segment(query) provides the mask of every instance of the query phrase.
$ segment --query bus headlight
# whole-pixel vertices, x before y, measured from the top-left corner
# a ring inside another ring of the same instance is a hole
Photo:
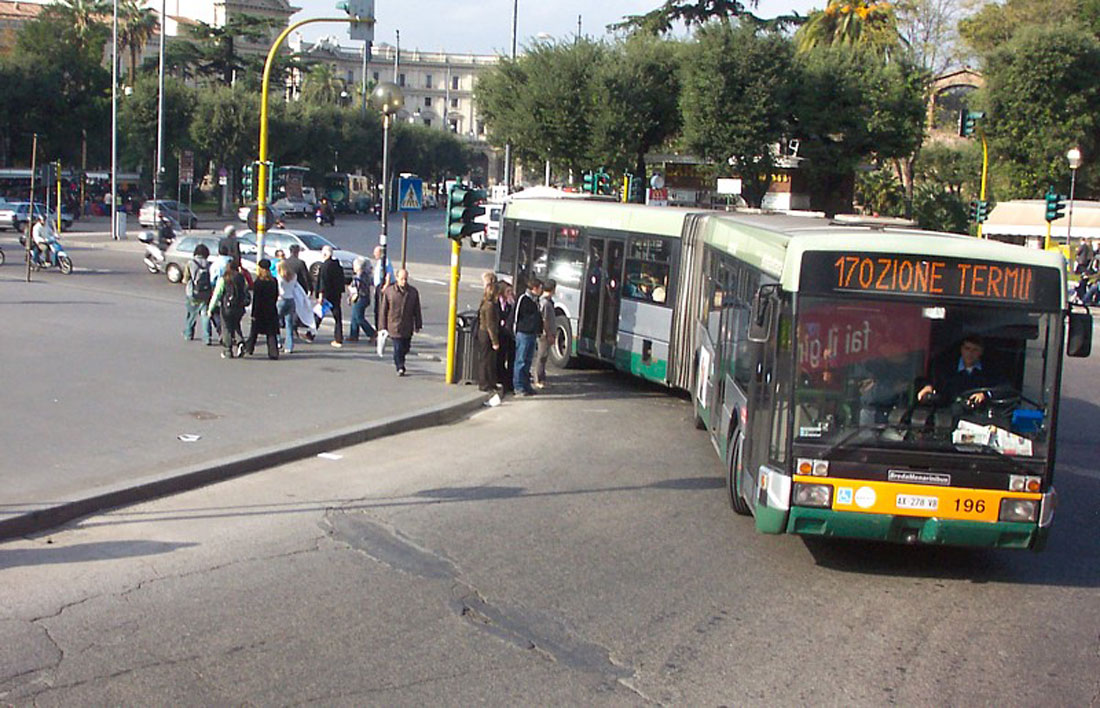
[[[1036,522],[1038,514],[1038,504],[1037,500],[1023,499],[1003,498],[1000,504],[999,520],[1009,522]]]
[[[793,490],[793,503],[798,506],[825,508],[830,508],[832,486],[828,485],[808,484],[802,483],[795,483]]]

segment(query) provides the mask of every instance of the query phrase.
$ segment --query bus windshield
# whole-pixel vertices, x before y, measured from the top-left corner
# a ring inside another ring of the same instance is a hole
[[[1052,399],[1056,375],[1055,360],[1061,320],[1054,314],[991,306],[807,296],[798,300],[794,435],[797,442],[826,444],[832,447],[880,447],[1044,458],[1047,454]]]

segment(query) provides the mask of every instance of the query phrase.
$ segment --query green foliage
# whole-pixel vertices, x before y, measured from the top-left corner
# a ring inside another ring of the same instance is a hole
[[[743,194],[750,205],[758,206],[767,190],[774,164],[771,146],[783,136],[793,52],[789,40],[773,33],[760,33],[748,26],[733,28],[723,23],[715,23],[701,28],[697,34],[697,42],[687,51],[681,101],[684,122],[683,139],[686,146],[696,154],[722,165],[731,159],[743,182]]]
[[[591,133],[595,109],[602,99],[594,90],[593,77],[599,63],[606,60],[607,50],[604,45],[586,40],[564,43],[538,42],[514,60],[504,60],[481,77],[476,88],[479,109],[490,131],[490,138],[498,146],[510,141],[516,154],[521,160],[536,163],[547,159],[579,172],[583,166],[592,162]]]
[[[890,216],[899,216],[903,215],[905,208],[904,200],[905,194],[902,186],[893,172],[885,167],[873,171],[857,173],[856,182],[856,198],[863,207],[865,211],[875,215]]]
[[[803,19],[796,14],[783,15],[770,20],[761,20],[748,11],[748,7],[756,8],[760,0],[751,0],[744,2],[737,0],[666,0],[661,6],[645,14],[627,16],[622,21],[609,26],[610,30],[623,31],[631,34],[662,35],[669,33],[677,23],[681,22],[690,27],[703,25],[713,20],[726,21],[737,20],[764,29],[782,29],[789,26],[800,24]]]
[[[1068,148],[1077,144],[1086,155],[1095,154],[1100,127],[1100,41],[1084,31],[1064,26],[1027,28],[1018,31],[1012,41],[990,54],[986,69],[986,86],[984,91],[989,117],[986,128],[992,151],[1008,168],[1005,198],[1037,197],[1051,183],[1067,192],[1069,171],[1064,157]]]
[[[823,47],[842,45],[865,48],[877,55],[889,58],[899,56],[905,42],[900,36],[893,4],[885,1],[847,0],[830,0],[824,9],[812,12],[807,22],[796,31],[795,38],[799,51],[804,52]]]
[[[880,162],[909,157],[923,141],[924,118],[923,73],[898,61],[883,64],[872,50],[841,45],[816,49],[796,55],[795,86],[792,95],[792,134],[801,140],[800,157],[807,158],[801,167],[813,186],[811,196],[812,208],[832,213],[847,211],[850,206],[843,197],[845,184],[861,161],[874,157]]]
[[[144,175],[154,175],[158,116],[158,84],[156,75],[147,75],[139,78],[132,94],[120,101],[119,116],[120,136],[119,140],[122,164],[128,169],[141,168]],[[162,161],[169,179],[176,177],[167,167],[180,149],[191,148],[190,129],[197,101],[196,92],[174,79],[166,79],[164,98],[164,145],[165,155]]]
[[[594,161],[621,171],[633,170],[637,174],[645,174],[645,154],[677,133],[680,127],[679,97],[680,93],[680,78],[678,70],[681,44],[638,35],[609,50],[609,56],[599,64],[594,75],[595,93],[602,97],[593,111],[591,129]]]
[[[918,186],[914,193],[913,217],[920,228],[929,230],[956,233],[968,233],[968,204],[956,194],[945,190],[933,183],[926,183]]]
[[[199,94],[195,111],[198,119],[192,122],[190,128],[191,137],[197,149],[215,161],[218,166],[226,168],[232,176],[238,174],[244,162],[253,160],[258,153],[258,134],[259,96],[240,86],[231,87],[216,85],[203,89]]]
[[[262,44],[271,40],[273,31],[281,26],[279,19],[244,14],[232,16],[223,26],[214,26],[201,22],[187,28],[191,40],[180,44],[190,44],[191,48],[180,51],[180,58],[191,57],[193,70],[197,75],[213,78],[228,86],[242,81],[253,89],[259,87],[265,55],[243,55],[237,45],[243,40]]]
[[[959,21],[959,34],[969,47],[979,55],[986,56],[1012,40],[1018,31],[1027,27],[1051,27],[1075,23],[1080,14],[1081,19],[1096,18],[1096,0],[1085,2],[1078,0],[1007,0],[1003,3],[986,3],[978,12]]]
[[[966,141],[959,145],[936,143],[922,147],[918,155],[915,166],[916,177],[923,182],[936,185],[939,189],[951,192],[964,200],[977,196],[980,185],[980,175],[982,160],[980,144],[976,141]]]

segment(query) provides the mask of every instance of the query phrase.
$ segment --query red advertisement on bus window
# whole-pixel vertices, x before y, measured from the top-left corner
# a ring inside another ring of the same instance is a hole
[[[922,360],[928,347],[931,322],[922,315],[922,307],[905,303],[877,302],[871,303],[819,302],[805,302],[799,318],[798,335],[799,371],[806,373],[818,373],[843,368],[871,360],[921,354]]]

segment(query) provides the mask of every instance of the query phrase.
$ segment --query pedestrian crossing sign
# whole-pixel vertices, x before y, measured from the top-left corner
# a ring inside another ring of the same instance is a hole
[[[419,178],[403,176],[399,178],[398,191],[398,210],[404,212],[422,210],[423,200],[423,181]]]

